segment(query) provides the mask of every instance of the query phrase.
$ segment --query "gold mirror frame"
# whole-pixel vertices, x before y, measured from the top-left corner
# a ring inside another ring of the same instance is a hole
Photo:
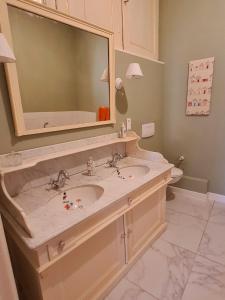
[[[110,120],[68,125],[28,130],[26,129],[23,114],[23,110],[19,85],[17,69],[16,63],[6,63],[5,66],[7,80],[9,92],[16,135],[19,136],[44,133],[65,130],[88,127],[110,124],[116,124],[115,115],[115,62],[114,41],[114,37],[112,32],[102,29],[83,21],[74,18],[34,2],[25,0],[0,0],[0,29],[7,39],[13,50],[13,45],[7,5],[11,5],[16,7],[63,23],[98,35],[107,38],[109,42],[109,88]]]

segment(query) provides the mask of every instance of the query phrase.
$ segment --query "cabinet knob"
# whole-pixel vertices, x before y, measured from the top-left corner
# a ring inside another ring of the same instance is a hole
[[[65,245],[65,241],[61,240],[58,244],[58,250],[61,251],[64,249]]]

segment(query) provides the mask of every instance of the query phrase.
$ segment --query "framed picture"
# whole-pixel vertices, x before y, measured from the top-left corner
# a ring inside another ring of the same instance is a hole
[[[212,89],[213,77],[214,57],[209,58],[204,59],[191,61],[189,64],[188,89],[187,94],[187,98],[186,115],[209,115],[210,111],[210,105]]]

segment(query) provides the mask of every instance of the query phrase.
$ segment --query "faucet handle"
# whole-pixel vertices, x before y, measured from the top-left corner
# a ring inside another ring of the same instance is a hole
[[[64,170],[60,170],[59,175],[63,175],[66,179],[70,179],[70,175],[69,175],[68,171]]]
[[[64,176],[65,174],[66,179],[70,180],[70,175],[68,171],[64,171]]]

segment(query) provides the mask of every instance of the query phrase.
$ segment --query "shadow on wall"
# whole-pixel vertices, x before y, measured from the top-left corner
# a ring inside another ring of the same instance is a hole
[[[116,107],[119,113],[124,114],[126,114],[128,110],[128,102],[125,89],[124,88],[123,86],[120,90],[116,90]]]

